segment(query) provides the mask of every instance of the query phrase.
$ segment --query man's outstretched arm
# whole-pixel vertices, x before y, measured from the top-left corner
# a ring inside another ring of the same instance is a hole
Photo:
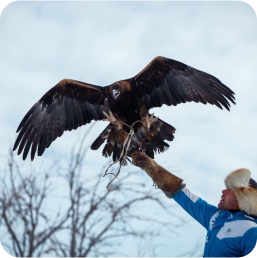
[[[172,198],[188,213],[195,219],[203,226],[208,230],[210,220],[213,215],[218,211],[217,207],[210,205],[205,201],[200,198],[189,191],[185,186],[182,179],[174,175],[159,165],[152,159],[145,154],[141,152],[134,152],[132,155],[132,164],[139,167],[147,172],[147,173],[153,180],[160,189],[165,193],[167,197]]]

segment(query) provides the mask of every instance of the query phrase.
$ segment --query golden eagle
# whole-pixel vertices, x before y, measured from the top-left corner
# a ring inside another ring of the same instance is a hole
[[[165,140],[172,141],[174,137],[175,128],[153,115],[148,114],[151,108],[160,107],[164,104],[169,106],[192,101],[212,104],[222,109],[222,106],[230,110],[230,101],[235,104],[234,92],[226,86],[219,80],[211,75],[174,60],[159,56],[153,59],[142,71],[132,78],[118,81],[106,87],[102,87],[70,79],[64,79],[46,93],[28,112],[22,120],[17,130],[18,134],[13,150],[18,149],[18,155],[23,151],[23,159],[25,160],[31,148],[31,159],[33,161],[36,151],[40,157],[56,138],[61,136],[64,131],[76,129],[81,126],[89,123],[93,120],[108,120],[109,124],[92,144],[91,149],[96,150],[106,141],[102,153],[105,157],[113,155],[113,161],[119,160],[124,142],[127,138],[133,123],[134,132],[126,155],[130,157],[134,151],[144,151],[149,157],[154,158],[154,153],[166,150],[169,146]],[[135,123],[138,119],[141,123]]]

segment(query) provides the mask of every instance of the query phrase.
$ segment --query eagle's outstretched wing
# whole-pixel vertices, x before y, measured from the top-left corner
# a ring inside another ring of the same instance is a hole
[[[235,103],[234,92],[222,83],[218,79],[211,75],[193,68],[182,63],[174,60],[159,56],[154,59],[138,74],[129,80],[132,90],[136,91],[138,96],[140,96],[142,103],[149,109],[155,107],[160,107],[164,104],[169,106],[192,101],[196,102],[200,102],[204,104],[209,103],[217,106],[222,109],[223,105],[228,111],[230,107],[229,99],[234,105]]]
[[[31,160],[33,160],[37,149],[38,156],[41,156],[54,140],[62,135],[64,131],[76,129],[80,126],[91,122],[91,120],[102,120],[104,117],[101,107],[104,103],[106,88],[68,79],[66,79],[61,81],[51,89],[30,109],[21,122],[17,130],[19,134],[14,145],[13,151],[19,146],[18,153],[19,155],[23,150],[23,159],[25,160],[31,147]]]
[[[229,100],[234,103],[234,92],[232,91],[215,77],[174,60],[161,57],[156,57],[150,64],[134,77],[130,79],[120,81],[109,86],[102,87],[68,79],[63,80],[50,90],[30,109],[21,122],[17,130],[18,134],[13,150],[18,149],[18,154],[22,153],[25,160],[31,148],[31,158],[33,161],[36,151],[40,157],[54,140],[62,135],[64,131],[76,129],[80,126],[91,122],[91,120],[101,120],[105,118],[103,114],[103,109],[108,108],[109,104],[111,109],[118,112],[121,119],[134,121],[138,119],[134,110],[137,106],[140,107],[140,112],[146,108],[160,107],[164,104],[169,105],[175,105],[192,101],[212,104],[217,106],[222,109],[222,106],[229,110],[230,106]],[[122,110],[124,106],[128,106],[133,98],[134,104],[130,105],[132,112],[128,113]],[[120,102],[113,94],[115,89],[122,97]],[[107,107],[104,101],[108,102]],[[100,141],[103,143],[105,138]]]

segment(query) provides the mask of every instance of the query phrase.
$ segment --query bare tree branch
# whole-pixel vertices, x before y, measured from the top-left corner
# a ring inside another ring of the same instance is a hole
[[[68,212],[64,215],[62,219],[57,219],[51,223],[45,223],[45,221],[51,221],[45,213],[42,206],[49,193],[49,178],[46,173],[43,180],[43,185],[41,186],[37,183],[37,179],[40,183],[41,179],[38,174],[24,176],[14,159],[11,150],[8,159],[8,164],[9,184],[6,179],[1,178],[1,182],[3,186],[0,196],[1,210],[1,217],[12,242],[13,252],[17,257],[33,256],[38,249],[45,245],[51,235],[57,231],[62,229],[62,225],[69,219]],[[41,250],[38,254],[42,254],[45,251]],[[40,230],[38,228],[40,227],[44,227]]]
[[[40,170],[36,172],[32,167],[29,173],[16,163],[11,150],[8,156],[6,172],[10,177],[0,177],[0,196],[1,226],[5,228],[6,235],[3,245],[16,257],[48,256],[69,257],[104,256],[127,255],[120,246],[124,245],[125,239],[135,239],[139,249],[137,255],[141,256],[150,255],[156,256],[159,245],[153,241],[165,233],[177,235],[177,227],[187,222],[172,211],[172,205],[168,205],[163,201],[164,197],[160,191],[148,190],[145,184],[137,180],[138,174],[132,171],[123,173],[119,177],[119,191],[107,191],[103,176],[106,165],[96,174],[95,170],[90,177],[84,178],[84,162],[89,146],[85,146],[85,138],[93,126],[91,126],[85,135],[73,148],[67,166],[60,162],[56,165],[52,165],[46,172]],[[140,211],[140,207],[146,204],[150,205],[170,216],[168,222],[158,217]],[[62,198],[61,207],[52,207],[51,212],[47,209],[46,203],[54,197],[54,192],[58,192],[58,198]],[[61,185],[60,190],[54,182],[57,178]],[[172,218],[176,219],[176,222],[172,222]]]

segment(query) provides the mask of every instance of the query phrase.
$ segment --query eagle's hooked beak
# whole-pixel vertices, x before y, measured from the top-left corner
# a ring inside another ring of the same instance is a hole
[[[116,98],[120,95],[120,91],[113,89],[112,94],[115,99],[118,99]]]

